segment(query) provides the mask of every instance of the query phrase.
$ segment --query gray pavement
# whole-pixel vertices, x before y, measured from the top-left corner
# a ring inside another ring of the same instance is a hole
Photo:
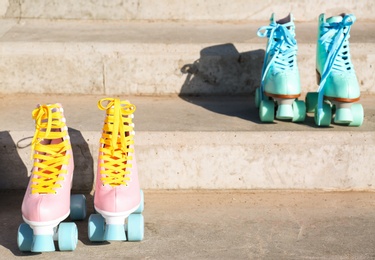
[[[0,259],[13,259],[27,257],[27,259],[185,259],[375,259],[375,239],[374,235],[375,225],[375,193],[357,192],[348,192],[330,193],[315,191],[186,191],[145,191],[145,239],[140,243],[120,242],[100,244],[91,244],[87,237],[87,220],[76,222],[79,229],[79,243],[75,252],[56,252],[39,254],[21,253],[16,246],[17,229],[22,220],[20,210],[23,195],[23,191],[10,191],[0,190]],[[86,193],[88,200],[88,212],[92,213],[92,196]]]

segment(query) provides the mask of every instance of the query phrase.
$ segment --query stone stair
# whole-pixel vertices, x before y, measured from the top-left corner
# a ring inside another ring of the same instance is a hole
[[[146,189],[290,189],[371,190],[375,184],[373,155],[375,151],[375,77],[373,71],[375,60],[375,20],[371,18],[374,11],[372,1],[290,1],[286,3],[279,1],[237,1],[234,5],[223,1],[192,1],[186,2],[138,0],[133,2],[123,1],[56,1],[2,0],[0,4],[0,121],[0,177],[0,189],[24,189],[27,184],[26,174],[31,168],[30,147],[18,148],[27,145],[34,129],[30,113],[37,103],[61,102],[64,106],[72,139],[76,164],[74,190],[91,190],[96,165],[98,145],[103,116],[96,106],[98,99],[109,95],[131,100],[136,106],[136,146],[142,186]],[[353,12],[358,18],[351,31],[351,55],[361,87],[365,117],[363,126],[355,129],[332,124],[330,128],[316,128],[311,114],[303,125],[277,121],[273,124],[260,124],[254,104],[253,92],[259,86],[266,39],[256,37],[257,28],[268,24],[269,15],[275,11],[282,16],[292,11],[296,18],[299,69],[304,93],[316,90],[315,65],[316,18],[322,12],[334,14],[341,12]]]

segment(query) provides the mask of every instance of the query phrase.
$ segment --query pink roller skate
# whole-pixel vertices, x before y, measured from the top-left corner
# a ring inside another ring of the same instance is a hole
[[[144,206],[143,193],[140,189],[133,140],[134,135],[132,119],[134,116],[135,106],[127,101],[121,101],[118,99],[107,98],[99,100],[98,105],[99,109],[106,110],[106,115],[100,144],[94,200],[94,206],[97,213],[90,216],[88,227],[88,236],[91,241],[142,241],[144,234],[144,221],[142,213]]]
[[[74,164],[72,151],[62,106],[59,104],[52,104],[50,105],[40,105],[33,111],[32,115],[36,122],[36,129],[34,137],[32,141],[33,158],[34,162],[30,180],[22,204],[22,217],[26,223],[20,225],[18,232],[18,246],[21,251],[43,252],[55,250],[54,240],[58,240],[59,249],[62,251],[70,251],[75,249],[78,241],[78,232],[75,223],[60,223],[70,215],[73,220],[85,218],[86,213],[85,198],[83,195],[75,195],[71,197],[70,192],[72,184]]]

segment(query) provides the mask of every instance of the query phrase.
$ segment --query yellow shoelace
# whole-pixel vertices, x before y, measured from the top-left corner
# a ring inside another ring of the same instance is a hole
[[[34,160],[33,171],[34,176],[31,187],[32,194],[56,194],[56,188],[62,187],[57,182],[65,179],[62,175],[67,173],[67,169],[63,169],[62,165],[67,165],[70,157],[66,155],[66,151],[71,148],[68,141],[62,139],[68,135],[67,130],[59,105],[55,104],[52,105],[42,105],[32,111],[32,116],[36,123],[36,128],[32,143],[32,152]]]
[[[99,166],[105,169],[101,172],[105,177],[100,178],[104,185],[116,186],[125,185],[125,187],[130,180],[129,176],[132,165],[127,162],[133,158],[128,154],[135,152],[130,146],[135,143],[133,139],[134,133],[132,120],[136,107],[128,101],[120,101],[119,99],[105,98],[98,101],[98,108],[107,111],[107,115],[104,123],[102,136],[100,140],[101,145],[100,150],[102,154],[99,159],[104,162]],[[103,102],[107,102],[107,106],[103,106]]]

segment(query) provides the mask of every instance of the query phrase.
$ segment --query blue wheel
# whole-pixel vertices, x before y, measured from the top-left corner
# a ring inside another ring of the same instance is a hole
[[[90,241],[95,242],[102,242],[104,237],[105,220],[104,219],[100,214],[93,214],[91,215],[90,215],[88,223],[88,236]]]
[[[315,107],[317,106],[318,102],[318,92],[308,92],[305,99],[306,108],[306,112],[310,113],[315,111]]]
[[[315,110],[315,114],[314,116],[315,124],[318,126],[329,126],[331,122],[332,118],[332,114],[331,107],[329,104],[325,103],[323,103],[323,109],[321,117],[321,120],[319,124],[318,119],[318,111],[317,107]]]
[[[274,121],[275,105],[273,100],[262,100],[260,104],[259,113],[260,120],[263,122],[269,122],[269,123]]]
[[[298,100],[297,100],[293,102],[293,113],[294,115],[292,121],[295,122],[304,122],[306,115],[306,109],[305,102]]]
[[[18,247],[20,251],[31,251],[32,244],[33,238],[33,231],[31,227],[27,224],[26,223],[22,223],[19,227],[18,229],[17,240]]]
[[[140,190],[141,201],[139,206],[137,210],[135,211],[134,212],[134,213],[141,214],[144,210],[144,195],[143,190]]]
[[[75,194],[77,195],[71,195],[70,200],[70,218],[73,220],[82,220],[86,218],[86,199],[84,195],[80,194]]]
[[[130,216],[129,214],[127,225],[127,233],[128,241],[142,241],[144,237],[144,219],[142,214],[131,214]]]
[[[358,127],[362,125],[364,118],[364,113],[363,106],[360,104],[352,104],[351,109],[353,116],[353,120],[349,125],[349,126],[353,126]]]
[[[59,225],[58,234],[58,243],[60,251],[71,251],[75,250],[76,247],[78,242],[78,232],[77,227],[75,223],[62,223]]]

